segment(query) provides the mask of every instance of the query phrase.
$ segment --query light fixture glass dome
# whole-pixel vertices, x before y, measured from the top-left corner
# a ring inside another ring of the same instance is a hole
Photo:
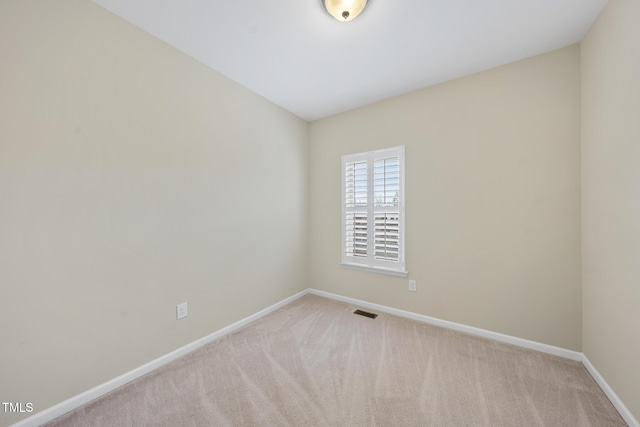
[[[337,20],[343,22],[347,22],[354,19],[363,11],[369,0],[322,0],[327,11]]]

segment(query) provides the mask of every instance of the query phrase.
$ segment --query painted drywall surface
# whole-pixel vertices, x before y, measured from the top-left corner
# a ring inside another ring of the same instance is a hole
[[[580,232],[580,96],[579,47],[575,45],[311,123],[310,168],[310,260],[311,282],[314,288],[579,351],[581,347]],[[341,252],[340,163],[341,155],[400,145],[406,146],[406,252],[409,277],[404,279],[340,267]],[[407,292],[407,279],[417,280],[417,292]]]
[[[638,420],[640,420],[640,280],[640,29],[640,2],[631,0],[611,0],[581,43],[582,82],[582,203],[583,227],[582,235],[583,307],[583,349],[585,354]]]
[[[307,287],[308,124],[90,2],[81,0],[50,1],[0,1],[0,282],[1,308],[0,397],[3,402],[31,402],[37,412],[115,377],[275,303]],[[180,302],[189,302],[189,317],[176,322],[175,308]],[[29,414],[9,416],[1,413],[0,426]]]

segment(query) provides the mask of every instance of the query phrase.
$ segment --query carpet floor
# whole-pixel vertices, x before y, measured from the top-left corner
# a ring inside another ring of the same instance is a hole
[[[46,424],[47,427],[78,426],[382,426],[626,426],[624,421],[581,363],[381,313],[376,320],[352,314],[356,306],[312,295],[307,295],[251,324]]]

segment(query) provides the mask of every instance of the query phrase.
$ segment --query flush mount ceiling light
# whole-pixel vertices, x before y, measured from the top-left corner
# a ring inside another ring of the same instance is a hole
[[[369,0],[322,0],[325,7],[329,14],[333,16],[337,20],[343,22],[347,22],[354,19],[363,11]]]

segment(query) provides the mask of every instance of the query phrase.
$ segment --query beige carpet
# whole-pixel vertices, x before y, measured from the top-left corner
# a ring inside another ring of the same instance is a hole
[[[51,422],[47,426],[405,426],[622,426],[626,425],[599,387],[580,363],[380,313],[375,320],[352,314],[356,307],[309,294],[283,308],[105,396]]]

